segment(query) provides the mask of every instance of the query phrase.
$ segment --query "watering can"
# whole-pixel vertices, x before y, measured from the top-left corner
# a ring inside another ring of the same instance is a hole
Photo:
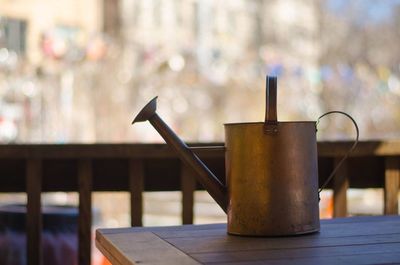
[[[131,124],[148,120],[170,147],[174,149],[184,163],[195,171],[197,180],[227,214],[227,232],[234,235],[257,236],[281,236],[305,234],[319,231],[320,227],[319,212],[319,193],[333,177],[340,166],[357,144],[359,132],[356,122],[350,115],[340,111],[327,112],[319,117],[334,113],[340,113],[351,119],[357,131],[357,138],[350,150],[338,164],[321,188],[318,187],[318,162],[316,134],[317,130],[317,121],[297,121],[283,122],[277,120],[277,78],[267,76],[265,122],[235,123],[225,124],[225,152],[226,186],[215,176],[199,158],[171,129],[156,112],[157,102],[157,97],[153,98],[139,113]]]

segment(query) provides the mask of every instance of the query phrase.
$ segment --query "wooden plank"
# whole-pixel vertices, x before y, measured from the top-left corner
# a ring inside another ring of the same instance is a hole
[[[398,207],[398,197],[400,181],[400,166],[399,157],[385,157],[385,176],[384,199],[384,214],[395,214],[395,215],[399,214]]]
[[[350,157],[367,156],[395,156],[399,155],[400,141],[398,140],[392,140],[386,141],[359,141],[355,150],[351,153]],[[325,157],[333,157],[342,156],[346,154],[352,145],[354,141],[326,141],[324,142],[318,142],[318,155]]]
[[[305,236],[299,237],[258,238],[231,236],[217,236],[189,237],[165,238],[163,239],[177,248],[190,255],[197,253],[229,252],[236,251],[262,250],[281,249],[293,249],[325,247],[358,245],[375,244],[400,243],[400,233],[394,234],[359,236],[329,237],[309,237]]]
[[[129,179],[129,159],[116,157],[114,158],[99,158],[93,159],[93,191],[129,191],[128,179]],[[157,159],[143,159],[148,166],[146,167],[146,179],[144,189],[147,191],[181,191],[180,174],[181,168],[179,159],[177,158]],[[43,160],[43,167],[42,192],[53,191],[69,191],[76,192],[78,188],[76,179],[77,171],[77,159],[54,158]],[[351,187],[358,188],[384,188],[385,171],[384,158],[380,157],[369,157],[367,158],[352,158],[349,167],[349,176]],[[25,159],[0,159],[0,171],[3,177],[0,180],[0,192],[25,192]],[[224,159],[222,157],[210,159],[208,157],[204,160],[213,172],[224,181]],[[332,169],[331,159],[325,159],[319,165],[320,181],[324,180]]]
[[[43,257],[42,256],[42,246],[41,242],[42,224],[41,201],[42,173],[42,161],[39,159],[30,159],[27,161],[26,172],[26,180],[27,202],[27,215],[26,219],[27,241],[27,265],[38,265],[42,264]]]
[[[390,221],[377,224],[376,222],[354,223],[341,223],[323,224],[321,227],[321,232],[307,235],[308,238],[330,238],[339,237],[358,236],[385,235],[394,233],[396,234],[400,234],[400,227],[398,221]],[[222,237],[226,236],[226,230],[225,226],[220,226],[220,228],[214,228],[198,230],[197,229],[189,230],[169,230],[165,231],[161,230],[157,231],[153,229],[153,232],[163,239],[176,238],[194,238],[207,236],[208,237]],[[129,229],[126,233],[130,233]]]
[[[344,161],[340,168],[338,170],[333,180],[333,200],[334,209],[333,217],[347,217],[347,191],[349,187],[348,173],[348,162]],[[335,168],[342,158],[335,158],[334,163]]]
[[[115,258],[113,254],[100,244],[99,244],[96,239],[95,244],[97,248],[109,262],[113,265],[123,265],[120,261]],[[129,264],[133,264],[128,262],[130,262],[131,261],[127,261],[128,263]]]
[[[382,215],[376,216],[370,215],[372,216],[355,216],[343,218],[326,219],[322,219],[320,220],[321,224],[330,224],[349,223],[355,223],[374,222],[378,222],[378,223],[390,221],[398,221],[396,216],[388,216]]]
[[[78,265],[90,265],[91,261],[91,235],[92,213],[92,200],[91,196],[92,188],[92,165],[91,160],[85,159],[79,161],[78,166],[79,205],[78,233],[78,246]]]
[[[142,226],[143,204],[142,194],[144,189],[144,165],[143,160],[133,159],[129,161],[129,180],[130,202],[131,226]]]
[[[399,218],[396,216],[373,216],[369,217],[356,217],[332,219],[332,221],[339,221],[337,222],[321,222],[321,232],[307,235],[304,237],[311,238],[326,238],[350,236],[384,235],[393,233],[400,234]],[[207,225],[188,225],[182,226],[160,227],[125,228],[103,229],[98,229],[103,235],[114,234],[122,234],[122,233],[134,235],[135,232],[152,232],[156,234],[161,238],[165,239],[172,238],[192,238],[208,236],[209,237],[222,237],[227,236],[226,231],[226,224],[209,224]],[[345,218],[349,220],[347,222],[343,222]]]
[[[102,253],[111,260],[117,261],[117,264],[125,265],[138,264],[181,264],[185,265],[200,264],[190,257],[163,240],[151,232],[140,232],[136,233],[132,236],[131,234],[110,234],[105,237],[102,235],[100,231],[96,231],[96,245],[100,246],[99,249],[105,249],[108,251]]]
[[[293,259],[265,260],[249,261],[235,262],[234,265],[248,265],[246,264],[255,265],[267,264],[270,265],[285,265],[289,264],[304,265],[316,264],[329,265],[345,264],[354,265],[365,265],[388,264],[399,264],[400,260],[400,252],[392,252],[390,253],[376,253],[360,255],[354,254],[350,255],[334,256],[314,257]],[[203,263],[205,264],[232,265],[232,262],[220,262],[216,263],[212,262],[213,263]]]
[[[212,262],[213,263],[231,262],[256,261],[286,260],[297,260],[305,258],[308,259],[313,259],[322,257],[339,256],[348,256],[356,254],[358,255],[381,254],[386,253],[386,254],[399,252],[400,247],[400,243],[391,243],[387,244],[370,244],[346,246],[319,247],[313,248],[276,249],[264,250],[235,251],[229,252],[220,252],[204,253],[192,254],[192,257],[204,264]]]
[[[219,230],[221,234],[226,234],[226,223],[221,223],[217,224],[190,225],[174,226],[146,227],[112,228],[114,229],[98,229],[103,235],[112,234],[122,233],[149,232],[153,232],[162,237],[164,236],[163,233],[170,235],[181,232],[188,233],[199,233],[203,234],[210,233],[206,231],[208,230],[215,231]],[[330,228],[326,228],[329,226],[337,226],[342,227],[341,224],[345,224],[349,223],[355,226],[360,227],[364,227],[364,223],[373,223],[371,224],[367,224],[367,227],[373,226],[379,229],[382,227],[389,229],[391,228],[390,223],[398,223],[399,221],[397,216],[356,216],[358,217],[339,218],[331,219],[327,219],[321,220],[321,231],[324,231],[324,233],[319,233],[321,235],[325,235],[325,230]],[[309,236],[315,236],[313,235],[306,235]],[[314,235],[319,235],[317,233]]]
[[[97,231],[101,232],[103,235],[112,234],[128,233],[143,232],[153,232],[166,231],[170,232],[179,231],[190,231],[194,229],[192,225],[184,225],[180,226],[169,226],[147,227],[134,227],[124,228],[102,229],[97,229]],[[226,224],[221,223],[219,224],[211,224],[199,225],[195,225],[196,229],[196,231],[200,231],[212,229],[221,229],[226,228]]]
[[[185,224],[193,224],[194,190],[195,192],[196,186],[195,173],[192,169],[187,167],[185,164],[181,163],[181,179],[182,201],[182,223]]]

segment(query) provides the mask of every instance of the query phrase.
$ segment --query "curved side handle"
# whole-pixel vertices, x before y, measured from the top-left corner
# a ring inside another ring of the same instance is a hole
[[[320,193],[332,179],[345,160],[349,157],[350,154],[355,148],[358,143],[359,139],[359,129],[357,124],[355,120],[348,114],[344,112],[340,111],[330,111],[321,115],[317,120],[316,127],[319,123],[321,118],[328,115],[333,114],[340,114],[344,115],[350,119],[354,125],[356,130],[356,138],[353,144],[346,154],[345,155],[339,162],[326,180],[321,186],[319,189],[318,194],[320,194]]]

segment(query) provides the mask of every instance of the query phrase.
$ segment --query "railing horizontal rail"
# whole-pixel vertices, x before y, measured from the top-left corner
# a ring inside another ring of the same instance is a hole
[[[145,158],[141,159],[145,178],[144,185],[144,191],[174,191],[181,190],[180,178],[181,172],[181,161],[177,158],[170,157],[163,159],[158,158],[156,159]],[[92,159],[93,177],[93,191],[129,191],[129,168],[130,158],[123,158],[115,157],[113,158],[100,158]],[[79,159],[59,159],[55,158],[51,159],[41,159],[42,165],[42,192],[57,191],[78,191],[78,173]],[[358,188],[379,187],[383,187],[385,178],[385,157],[378,157],[368,156],[366,157],[351,157],[348,161],[349,166],[346,174],[350,181],[350,187]],[[0,192],[26,192],[25,173],[28,164],[26,159],[20,159],[0,158]],[[224,182],[224,160],[222,156],[219,158],[211,158],[200,156],[221,181]],[[319,183],[323,183],[333,168],[335,157],[319,157]],[[328,188],[332,188],[332,183],[329,183]],[[198,189],[202,187],[197,185]]]
[[[176,157],[175,153],[165,144],[135,144],[124,143],[120,144],[14,144],[0,145],[0,158],[32,158],[36,157],[45,159],[50,158],[112,158],[116,157],[123,158],[161,158]],[[393,140],[391,141],[360,141],[357,147],[351,155],[352,157],[365,156],[396,156],[400,155],[400,141]],[[335,141],[318,142],[318,152],[320,157],[332,157],[344,155],[352,144],[352,141]],[[219,157],[225,152],[220,148],[212,148],[209,150],[201,148],[193,150],[198,154],[208,157]],[[190,146],[222,146],[224,143],[189,143]]]

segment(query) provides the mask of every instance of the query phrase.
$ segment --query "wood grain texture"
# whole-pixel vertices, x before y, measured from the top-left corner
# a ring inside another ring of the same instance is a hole
[[[147,264],[157,264],[150,260],[144,260],[138,257],[155,256],[151,253],[157,253],[157,260],[163,260],[165,264],[180,264],[178,259],[167,258],[171,260],[164,259],[164,252],[153,240],[154,236],[171,247],[202,264],[339,264],[369,264],[400,263],[400,216],[377,216],[373,217],[340,218],[321,221],[321,232],[302,236],[284,237],[243,237],[226,235],[226,224],[194,225],[170,227],[113,229],[101,229],[96,231],[96,244],[102,249],[104,254],[109,256],[112,251],[118,252],[112,255],[123,255],[123,259],[119,258],[119,264],[126,265],[138,260]]]
[[[335,217],[347,217],[347,191],[349,187],[348,170],[348,161],[344,161],[340,168],[338,170],[333,179],[333,201],[334,199],[333,206],[334,204],[333,215]],[[334,163],[335,168],[342,158],[335,158]]]
[[[385,157],[385,176],[384,199],[384,214],[399,214],[398,207],[398,197],[400,182],[400,161],[398,157]]]
[[[144,190],[144,165],[142,160],[136,159],[131,159],[129,166],[129,180],[130,202],[131,226],[142,226],[143,201],[142,194]]]
[[[195,191],[196,187],[195,173],[192,169],[187,167],[186,165],[182,163],[181,166],[181,179],[182,201],[182,223],[185,224],[193,224],[194,191]]]
[[[100,233],[96,233],[96,245],[102,250],[107,250],[103,254],[116,262],[116,264],[126,265],[139,264],[176,264],[189,265],[200,264],[184,253],[180,251],[153,233],[149,232],[138,232],[133,235],[127,234],[110,234],[105,237]]]
[[[92,203],[92,199],[91,195],[92,189],[92,165],[91,161],[87,159],[79,160],[78,171],[79,199],[79,207],[78,230],[78,265],[91,265],[91,235],[92,213],[91,209]]]
[[[195,238],[190,238],[186,237],[182,238],[166,238],[165,240],[177,248],[186,253],[191,254],[195,253],[222,252],[260,250],[281,249],[283,252],[285,249],[300,248],[314,248],[338,246],[345,246],[365,244],[374,244],[399,243],[400,234],[385,234],[383,235],[373,235],[361,237],[359,236],[333,237],[319,238],[321,237],[309,237],[303,236],[303,238],[294,240],[282,237],[271,240],[267,240],[263,238],[249,240],[249,238],[240,238],[232,236],[214,237],[216,236],[207,236]]]
[[[386,264],[398,264],[400,257],[400,253],[376,253],[360,255],[352,255],[348,256],[344,255],[339,256],[323,257],[316,257],[293,259],[267,260],[248,261],[240,262],[236,262],[233,264],[246,265],[244,264],[257,265],[263,264],[274,265],[285,265],[289,264],[304,265],[316,264],[333,265],[343,264],[360,265],[373,265],[377,264],[381,265]],[[232,265],[232,262],[223,262],[219,263],[203,263],[206,264],[216,264],[223,265],[227,264]]]
[[[207,234],[209,230],[220,231],[218,232],[222,234],[226,234],[226,223],[221,223],[217,224],[209,224],[195,225],[195,229],[193,229],[193,225],[168,226],[154,227],[130,227],[124,228],[102,229],[97,229],[97,231],[103,235],[112,234],[125,233],[144,232],[144,231],[157,233],[158,235],[162,235],[162,233],[166,233],[171,236],[177,233],[199,233],[203,235]],[[379,230],[381,228],[374,226],[377,221],[377,216],[355,216],[357,217],[346,218],[324,219],[321,220],[321,223],[324,227],[332,225],[342,227],[341,224],[345,224],[350,223],[355,225],[360,224],[360,229],[365,230],[364,228],[375,227]],[[386,216],[379,216],[379,222],[384,222],[385,226],[389,223],[396,223],[397,225],[398,219],[397,221],[398,216],[393,216],[390,215]],[[371,223],[369,224],[363,224],[365,223]],[[332,231],[335,233],[337,231]],[[324,234],[326,234],[326,230]]]
[[[325,257],[351,256],[357,253],[357,255],[374,255],[395,253],[400,247],[400,243],[385,244],[385,249],[379,244],[354,245],[350,246],[333,246],[313,248],[292,248],[282,251],[282,249],[258,250],[240,251],[224,252],[218,253],[220,252],[204,253],[192,254],[193,257],[202,263],[215,263],[239,262],[260,261],[260,260],[268,262],[276,260],[283,260],[288,262],[288,260],[297,260],[306,259],[310,260],[321,259]]]
[[[42,224],[41,201],[42,175],[42,161],[39,159],[28,159],[26,167],[26,180],[27,202],[27,215],[26,219],[27,243],[27,265],[41,265],[43,257],[42,256],[42,246],[41,242]]]
[[[324,229],[323,233],[312,234],[307,236],[309,238],[314,238],[318,237],[319,239],[324,238],[344,237],[355,236],[362,236],[385,235],[393,233],[400,234],[400,227],[398,227],[398,222],[392,221],[394,222],[388,221],[384,224],[386,229],[382,229],[380,226],[376,226],[375,222],[351,223],[343,223],[323,224]],[[224,226],[220,226],[218,227],[201,229],[191,230],[173,230],[163,231],[165,230],[158,231],[152,228],[151,230],[162,238],[167,239],[193,237],[191,238],[204,237],[225,236],[226,230]]]

